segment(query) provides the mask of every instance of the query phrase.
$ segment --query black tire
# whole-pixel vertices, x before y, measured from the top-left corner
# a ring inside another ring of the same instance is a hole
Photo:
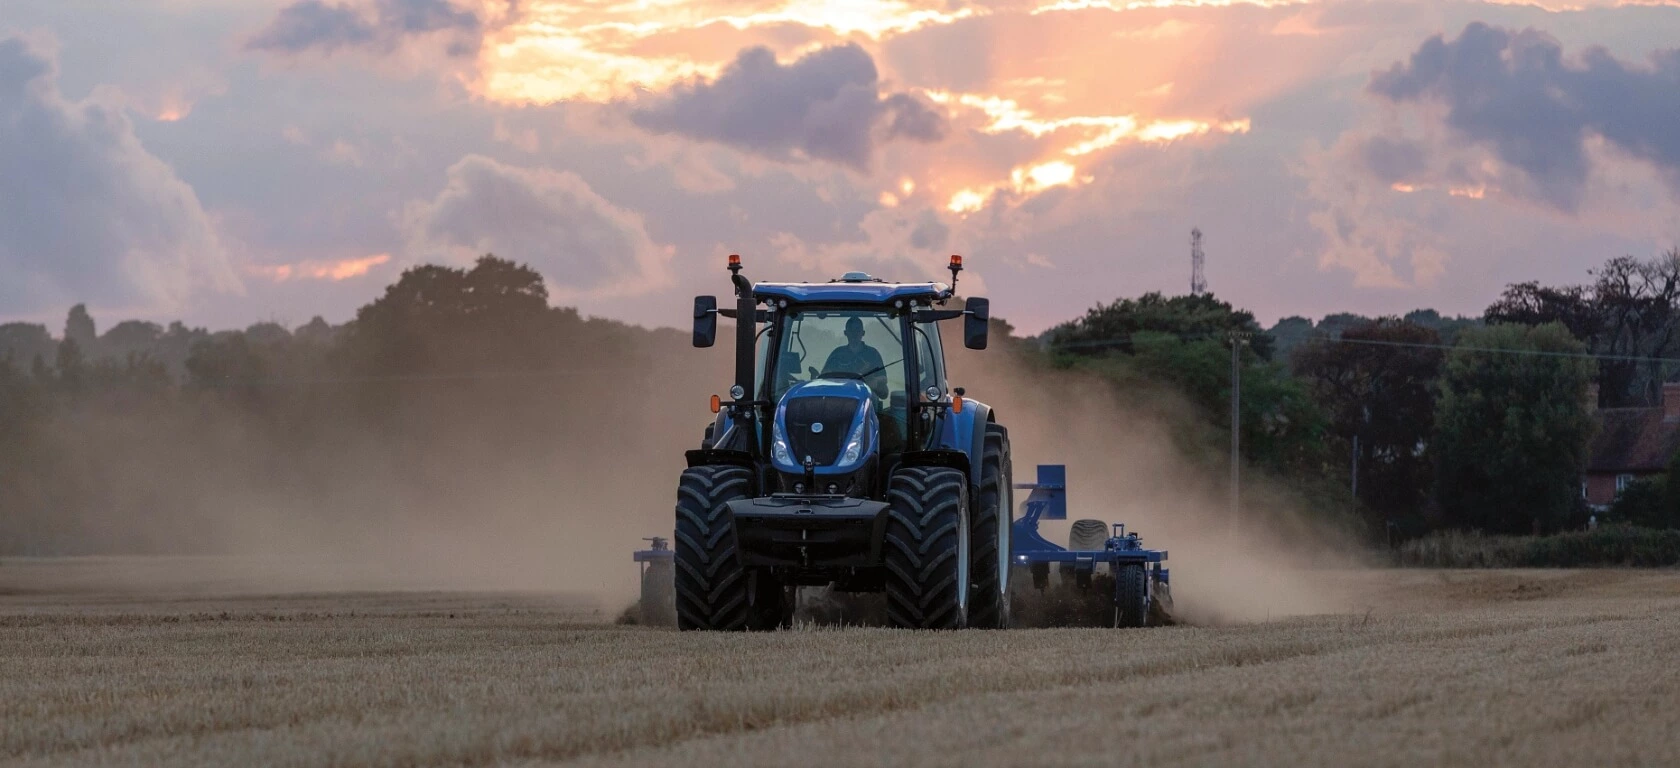
[[[1115,614],[1114,626],[1126,628],[1146,626],[1148,615],[1148,593],[1147,574],[1142,564],[1128,564],[1120,567],[1116,575],[1117,582],[1116,593],[1117,603]]]
[[[675,580],[677,624],[680,630],[740,631],[748,628],[753,606],[752,581],[738,562],[735,538],[726,502],[748,496],[751,476],[747,469],[733,466],[700,466],[684,470],[680,480],[676,510],[675,553]]]
[[[988,422],[984,441],[979,494],[971,519],[971,590],[969,600],[969,627],[1006,630],[1012,624],[1009,557],[1011,544],[1012,498],[1012,461],[1007,429]]]
[[[641,620],[644,625],[667,627],[676,625],[677,621],[675,609],[674,580],[674,566],[672,562],[653,561],[649,563],[643,576],[640,609]]]
[[[1104,550],[1110,530],[1106,522],[1096,519],[1079,519],[1071,525],[1069,532],[1068,549],[1079,551]],[[1059,563],[1058,572],[1064,583],[1074,580],[1082,589],[1089,586],[1089,572],[1080,574],[1072,563]]]
[[[1092,519],[1081,519],[1075,521],[1070,528],[1068,549],[1073,550],[1101,550],[1105,548],[1109,535],[1110,530],[1108,524],[1102,520]]]
[[[922,629],[961,629],[967,625],[968,579],[967,481],[962,471],[940,467],[910,467],[893,474],[888,491],[889,512],[883,543],[888,622],[892,627]]]

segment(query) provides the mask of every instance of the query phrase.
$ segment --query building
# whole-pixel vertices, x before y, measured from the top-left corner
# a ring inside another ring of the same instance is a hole
[[[1664,383],[1661,406],[1655,407],[1595,409],[1594,416],[1598,428],[1588,448],[1587,464],[1581,488],[1583,496],[1590,506],[1599,510],[1607,509],[1627,485],[1637,480],[1663,476],[1680,442],[1680,383]]]

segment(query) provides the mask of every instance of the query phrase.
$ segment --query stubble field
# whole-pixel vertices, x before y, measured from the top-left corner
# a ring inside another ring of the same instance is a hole
[[[247,567],[181,566],[144,560],[0,561],[0,760],[7,764],[280,765],[1060,765],[1677,765],[1680,755],[1680,573],[1669,571],[1335,571],[1310,576],[1356,609],[1227,626],[942,633],[821,629],[726,637],[624,626],[564,595],[398,591],[332,592],[333,576],[278,583]]]

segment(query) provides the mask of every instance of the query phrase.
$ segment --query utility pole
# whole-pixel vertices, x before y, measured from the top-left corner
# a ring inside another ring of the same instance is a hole
[[[1191,296],[1199,296],[1206,292],[1207,284],[1204,275],[1204,253],[1202,247],[1202,231],[1197,227],[1192,229],[1191,236],[1191,251],[1192,269],[1190,290]]]
[[[1231,509],[1230,524],[1234,532],[1238,524],[1240,515],[1240,347],[1247,343],[1251,333],[1244,331],[1228,331],[1228,337],[1232,348],[1231,367]]]
[[[1359,437],[1357,433],[1353,436],[1352,449],[1353,447],[1351,487],[1353,499],[1357,503],[1358,470],[1359,466]]]

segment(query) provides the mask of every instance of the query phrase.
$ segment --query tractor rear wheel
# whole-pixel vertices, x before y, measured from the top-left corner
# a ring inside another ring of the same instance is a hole
[[[1116,594],[1115,627],[1146,627],[1148,616],[1148,593],[1147,574],[1142,564],[1128,564],[1120,567],[1116,575]]]
[[[1011,626],[1010,567],[1012,505],[1012,462],[1007,428],[988,422],[984,439],[978,498],[971,519],[972,587],[969,608],[969,625],[977,628],[1006,629]]]
[[[943,467],[910,467],[893,474],[887,496],[889,509],[883,544],[888,620],[893,627],[924,629],[959,629],[967,626],[969,546],[967,523],[967,483],[963,472]]]
[[[679,629],[736,631],[761,628],[763,611],[754,611],[753,581],[739,563],[731,517],[725,502],[748,497],[751,475],[747,469],[733,466],[699,466],[686,469],[681,476],[676,507],[675,554],[675,581],[677,621]]]

